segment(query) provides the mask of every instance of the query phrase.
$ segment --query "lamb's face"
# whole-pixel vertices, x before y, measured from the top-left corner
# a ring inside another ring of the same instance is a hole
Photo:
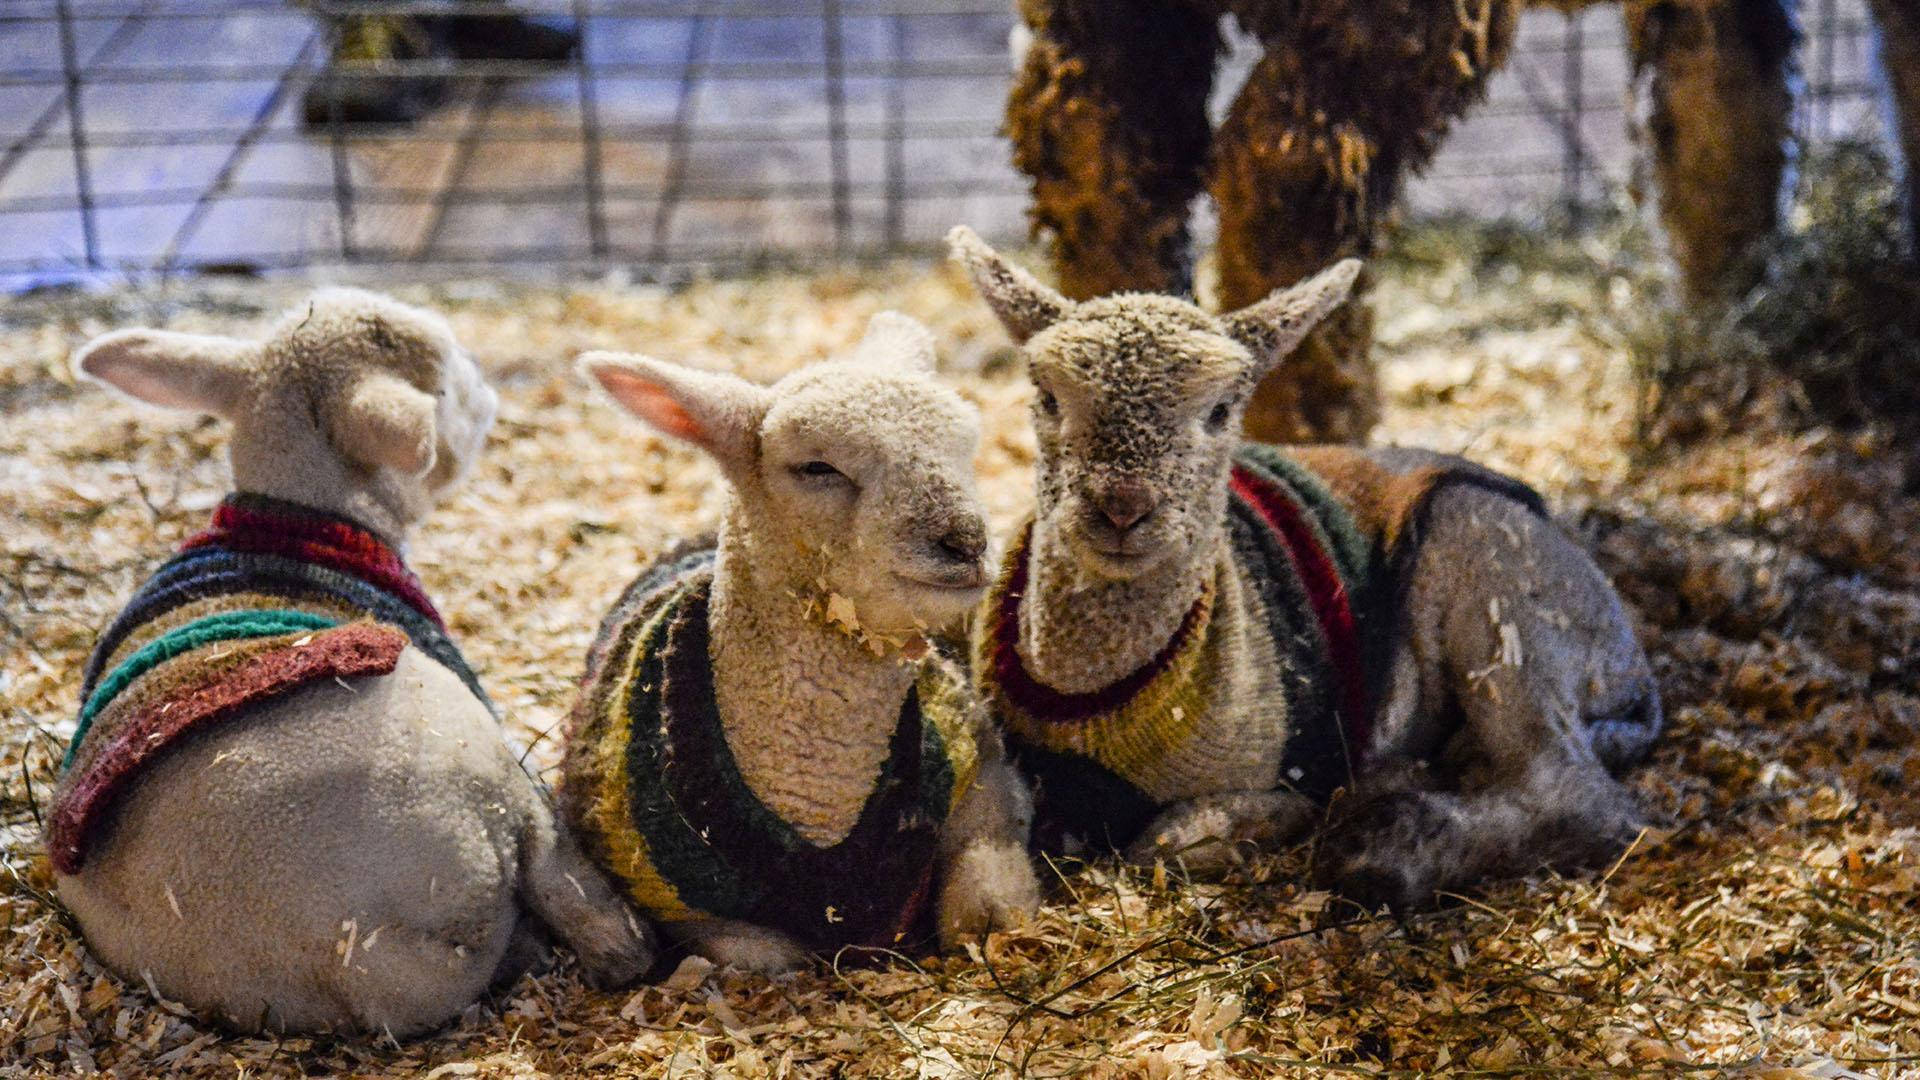
[[[986,578],[987,531],[972,469],[980,429],[976,411],[951,391],[918,374],[889,372],[870,364],[828,363],[806,368],[773,386],[772,402],[760,426],[752,494],[743,493],[740,509],[763,539],[802,556],[786,567],[793,588],[809,594],[822,589],[851,601],[863,629],[891,636],[946,626],[978,604]]]
[[[1350,258],[1237,312],[1217,317],[1174,297],[1128,293],[1075,304],[998,254],[962,225],[947,237],[955,259],[967,268],[981,294],[1025,353],[1036,388],[1034,421],[1039,449],[1036,496],[1038,517],[1093,575],[1132,579],[1190,551],[1223,521],[1231,457],[1238,441],[1244,402],[1254,386],[1292,351],[1319,321],[1346,299],[1362,267]]]
[[[899,638],[950,623],[974,608],[985,589],[987,534],[972,471],[980,424],[974,408],[929,377],[935,366],[934,339],[925,327],[901,314],[878,313],[848,358],[805,368],[766,388],[729,375],[632,355],[596,352],[581,357],[581,370],[655,430],[703,449],[719,464],[736,491],[726,529],[749,545],[757,583],[822,603],[827,617],[879,636]]]
[[[1026,353],[1036,392],[1032,412],[1039,452],[1036,470],[1036,513],[1092,575],[1125,579],[1145,573],[1169,558],[1180,558],[1213,529],[1225,510],[1227,472],[1238,441],[1242,407],[1256,379],[1253,355],[1198,307],[1167,297],[1135,295],[1088,302],[1028,341]]]

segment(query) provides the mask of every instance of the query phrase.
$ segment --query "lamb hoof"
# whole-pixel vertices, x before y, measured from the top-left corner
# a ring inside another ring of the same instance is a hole
[[[1396,915],[1427,909],[1435,905],[1438,890],[1435,878],[1421,867],[1399,864],[1397,856],[1382,856],[1377,853],[1363,850],[1322,867],[1316,876],[1320,885],[1370,913],[1384,907]]]
[[[536,921],[523,916],[515,930],[489,984],[490,991],[497,993],[507,990],[523,976],[531,974],[537,977],[549,972],[554,964],[551,942],[543,926]]]
[[[1164,861],[1167,865],[1180,867],[1190,878],[1209,878],[1221,876],[1243,865],[1246,860],[1246,851],[1252,849],[1253,845],[1215,837],[1183,842],[1175,837],[1160,835],[1136,840],[1123,854],[1127,862],[1139,866],[1150,867],[1157,861]]]
[[[1376,911],[1383,907],[1397,914],[1422,906],[1434,896],[1430,888],[1422,890],[1413,884],[1404,873],[1396,869],[1373,866],[1357,866],[1341,874],[1331,883],[1333,890],[1364,910]]]
[[[1384,906],[1397,913],[1431,907],[1440,883],[1435,867],[1446,857],[1443,841],[1453,818],[1442,799],[1425,792],[1397,791],[1362,797],[1339,824],[1320,841],[1315,876],[1319,884],[1372,911]]]
[[[1039,906],[1039,886],[1026,852],[1015,845],[970,848],[948,866],[948,879],[941,894],[939,920],[941,944],[951,951],[968,940],[979,939],[992,932],[1012,929],[1027,924]]]
[[[627,917],[619,921],[619,928],[591,938],[576,937],[572,942],[580,961],[583,976],[590,986],[600,989],[613,989],[636,983],[653,965],[657,956],[656,938],[651,926],[627,911]]]
[[[810,962],[810,954],[796,943],[780,935],[770,932],[765,934],[737,933],[710,936],[692,943],[693,950],[718,966],[749,974],[773,976],[800,970]]]

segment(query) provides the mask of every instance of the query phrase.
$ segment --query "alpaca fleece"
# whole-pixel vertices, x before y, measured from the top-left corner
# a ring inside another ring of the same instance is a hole
[[[1051,244],[1061,289],[1076,300],[1128,290],[1186,293],[1192,286],[1189,216],[1193,200],[1205,190],[1218,208],[1217,298],[1223,311],[1250,304],[1341,256],[1374,252],[1402,184],[1430,161],[1455,120],[1467,114],[1508,55],[1523,7],[1575,10],[1611,0],[1020,0],[1016,7],[1031,36],[1009,95],[1005,118],[1016,167],[1030,179],[1033,229]],[[1792,129],[1795,22],[1791,0],[1625,0],[1621,2],[1634,81],[1633,135],[1645,149],[1671,256],[1690,295],[1701,298],[1743,293],[1765,272],[1753,245],[1775,230]],[[1262,387],[1246,412],[1249,437],[1274,441],[1360,440],[1379,418],[1370,364],[1372,317],[1362,299],[1333,314]],[[1909,164],[1920,158],[1920,9],[1911,0],[1870,0],[1892,91],[1894,128]],[[1262,50],[1216,129],[1207,107],[1222,49],[1221,18],[1229,14]],[[1920,239],[1920,169],[1907,165],[1909,230]]]
[[[979,752],[967,723],[965,690],[938,664],[926,664],[901,710],[888,751],[852,830],[831,846],[815,845],[758,798],[746,783],[726,741],[715,696],[708,626],[715,551],[703,546],[665,558],[634,582],[607,618],[590,658],[569,744],[592,749],[569,757],[566,793],[581,841],[649,916],[664,923],[714,916],[774,928],[817,949],[857,946],[891,947],[925,938],[943,825],[958,798],[973,782]]]
[[[1017,168],[1030,178],[1034,232],[1050,239],[1062,291],[1078,300],[1124,291],[1189,293],[1192,283],[1189,222],[1193,198],[1207,190],[1219,211],[1217,296],[1223,311],[1247,305],[1341,257],[1370,254],[1404,179],[1428,163],[1452,123],[1475,102],[1509,50],[1521,5],[1509,0],[1023,0],[1017,6],[1032,36],[1009,94],[1005,121]],[[1247,412],[1248,436],[1269,441],[1360,440],[1379,418],[1369,352],[1372,315],[1357,301],[1328,320],[1266,384]],[[1229,13],[1264,49],[1216,130],[1206,109],[1222,47],[1220,20]]]
[[[83,866],[88,847],[110,823],[113,803],[151,763],[182,739],[265,701],[319,680],[389,674],[409,643],[450,669],[485,703],[485,695],[414,576],[397,554],[371,532],[345,519],[266,496],[231,494],[215,512],[211,528],[193,537],[137,591],[132,601],[102,636],[85,670],[82,712],[65,758],[49,827],[49,848],[57,870],[73,875]]]
[[[1236,456],[1231,475],[1225,550],[1175,635],[1147,665],[1102,689],[1064,694],[1030,674],[1020,652],[1021,607],[1028,584],[1030,530],[1014,548],[988,600],[975,645],[975,669],[986,697],[1005,725],[1010,751],[1035,784],[1036,844],[1057,851],[1069,837],[1124,848],[1178,794],[1203,786],[1217,746],[1195,747],[1199,731],[1226,723],[1239,743],[1284,747],[1273,783],[1322,802],[1360,770],[1393,631],[1396,570],[1417,551],[1424,511],[1437,489],[1462,484],[1488,488],[1540,510],[1538,496],[1517,483],[1462,463],[1439,465],[1418,456],[1387,464],[1336,447],[1288,451],[1247,443]],[[1236,693],[1221,672],[1251,670],[1271,675]],[[1216,602],[1223,591],[1246,599],[1228,614]]]

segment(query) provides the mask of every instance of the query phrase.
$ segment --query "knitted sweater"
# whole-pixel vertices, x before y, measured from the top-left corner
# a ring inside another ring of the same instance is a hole
[[[803,837],[749,789],[727,745],[716,701],[709,645],[709,605],[715,551],[702,547],[669,555],[635,581],[606,619],[590,657],[568,744],[561,804],[581,841],[650,917],[665,923],[717,916],[778,930],[816,949],[911,944],[925,936],[941,828],[957,798],[972,782],[978,751],[967,723],[965,691],[945,668],[927,663],[901,708],[888,755],[850,833],[825,848]]]
[[[1417,451],[1290,450],[1247,443],[1232,466],[1225,552],[1175,634],[1147,665],[1100,690],[1063,694],[1029,672],[1020,650],[1021,607],[1029,586],[1031,528],[1015,543],[975,632],[974,667],[984,695],[1004,726],[1009,751],[1035,786],[1037,845],[1057,850],[1069,835],[1119,848],[1133,841],[1162,807],[1205,783],[1222,754],[1278,746],[1275,784],[1323,801],[1360,769],[1398,620],[1398,600],[1433,492],[1460,483],[1485,487],[1539,508],[1538,497],[1521,485],[1459,460]]]
[[[188,734],[237,715],[247,707],[317,680],[390,673],[409,643],[445,666],[492,707],[415,576],[377,536],[350,521],[281,500],[243,493],[229,496],[215,512],[211,528],[193,537],[148,579],[99,640],[84,672],[80,715],[56,788],[48,838],[51,857],[61,873],[77,873],[117,799],[153,761]]]

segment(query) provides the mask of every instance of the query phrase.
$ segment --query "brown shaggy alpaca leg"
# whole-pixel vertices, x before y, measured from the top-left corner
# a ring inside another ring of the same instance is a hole
[[[1502,62],[1513,33],[1516,5],[1510,0],[1448,0],[1407,4],[1413,17],[1361,23],[1348,5],[1321,0],[1296,6],[1249,3],[1234,10],[1267,48],[1215,137],[1211,187],[1220,212],[1218,301],[1223,311],[1250,304],[1341,257],[1368,253],[1407,172],[1426,164],[1450,123],[1480,95],[1487,75]],[[1364,303],[1352,303],[1325,321],[1289,360],[1259,388],[1246,413],[1247,433],[1261,441],[1359,441],[1378,418],[1377,392],[1369,357],[1373,318]]]
[[[1647,145],[1658,192],[1660,216],[1685,288],[1696,299],[1735,293],[1751,286],[1765,267],[1753,255],[1754,244],[1774,230],[1792,109],[1789,79],[1796,33],[1782,0],[1633,0],[1628,9],[1629,42]]]
[[[1898,133],[1906,166],[1904,180],[1906,189],[1910,255],[1920,263],[1920,14],[1908,0],[1870,0],[1882,37],[1882,54],[1892,87],[1898,122]]]
[[[1032,179],[1034,227],[1051,234],[1061,290],[1076,300],[1126,290],[1183,293],[1190,289],[1187,221],[1190,203],[1201,187],[1209,134],[1205,105],[1219,43],[1216,12],[1185,0],[1022,0],[1022,15],[1034,34],[1008,101],[1007,129],[1014,145],[1014,164]]]

